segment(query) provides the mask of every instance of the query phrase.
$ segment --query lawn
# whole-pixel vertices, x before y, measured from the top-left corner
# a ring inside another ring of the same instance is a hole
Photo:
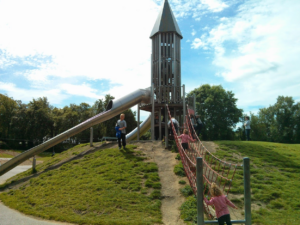
[[[160,190],[161,186],[158,175],[158,169],[156,164],[144,161],[143,153],[134,150],[135,146],[129,144],[128,149],[119,151],[117,148],[111,148],[100,150],[82,157],[78,159],[66,162],[58,168],[53,170],[47,170],[51,165],[79,154],[85,149],[90,146],[80,145],[48,160],[44,163],[37,166],[37,172],[45,171],[32,179],[17,189],[12,189],[4,193],[0,194],[0,199],[7,205],[24,213],[48,219],[79,224],[97,224],[101,225],[120,224],[150,224],[161,223],[162,216],[160,211],[161,203],[160,199],[161,195]],[[12,179],[7,183],[14,182],[23,177],[30,175],[28,171]]]
[[[249,157],[251,166],[250,172],[251,174],[251,181],[252,203],[264,206],[252,211],[252,222],[258,224],[298,225],[300,220],[300,182],[299,178],[300,170],[300,144],[283,144],[267,142],[249,142],[227,141],[218,141],[219,148],[216,155],[226,160],[236,162],[242,163],[242,157]],[[243,175],[242,170],[238,170],[230,193],[243,194]],[[233,154],[235,157],[232,159]]]
[[[0,153],[0,158],[12,158],[13,156],[9,154],[4,153]]]
[[[252,204],[258,206],[252,212],[252,224],[274,225],[300,225],[300,181],[299,177],[300,171],[300,144],[283,144],[267,142],[261,142],[221,141],[216,141],[219,147],[215,155],[224,160],[234,163],[242,164],[243,157],[250,157],[251,189],[252,194],[251,198]],[[238,198],[234,199],[233,197],[244,193],[243,182],[243,173],[242,168],[237,170],[230,193],[229,197],[239,208],[243,208],[244,203],[242,198]],[[181,207],[182,213],[182,218],[188,220],[196,220],[196,201],[191,195]]]

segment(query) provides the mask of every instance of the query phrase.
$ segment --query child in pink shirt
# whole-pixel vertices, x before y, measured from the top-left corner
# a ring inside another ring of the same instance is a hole
[[[195,140],[191,138],[188,134],[188,130],[186,129],[184,129],[183,134],[182,134],[179,136],[177,137],[183,141],[181,141],[183,149],[186,150],[188,149],[188,141],[191,140],[189,141],[194,142]]]
[[[232,225],[230,217],[230,214],[227,205],[231,206],[233,208],[237,209],[237,207],[229,200],[227,198],[222,192],[218,186],[213,182],[211,185],[210,190],[210,192],[213,197],[212,197],[209,202],[204,196],[204,201],[205,201],[207,205],[213,205],[215,206],[216,216],[217,216],[219,225],[224,225],[224,223],[225,221],[227,225]]]

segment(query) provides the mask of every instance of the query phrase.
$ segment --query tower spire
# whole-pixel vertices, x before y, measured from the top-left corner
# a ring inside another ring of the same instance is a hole
[[[177,33],[180,37],[181,39],[183,38],[180,30],[172,11],[169,4],[168,0],[165,0],[164,4],[158,16],[152,31],[150,37],[151,39],[155,34],[163,32],[173,32]]]

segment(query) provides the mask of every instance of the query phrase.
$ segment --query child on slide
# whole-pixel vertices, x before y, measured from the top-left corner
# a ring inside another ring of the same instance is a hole
[[[204,201],[205,201],[207,205],[213,205],[215,206],[216,216],[217,216],[219,225],[224,225],[224,223],[225,221],[227,225],[232,225],[230,217],[230,214],[227,205],[231,206],[233,208],[237,209],[237,207],[229,200],[227,198],[222,192],[218,186],[213,182],[211,185],[210,190],[210,192],[213,197],[212,197],[209,202],[204,196]]]
[[[188,148],[188,141],[190,140],[191,142],[195,142],[195,140],[191,138],[188,134],[188,130],[186,129],[184,129],[183,134],[182,134],[179,136],[177,137],[182,140],[182,146],[184,150],[187,150]]]

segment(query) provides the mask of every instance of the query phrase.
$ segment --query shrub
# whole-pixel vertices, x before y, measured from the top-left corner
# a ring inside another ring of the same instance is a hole
[[[179,183],[180,184],[184,185],[185,183],[186,185],[186,181],[182,180],[180,180]]]
[[[186,197],[191,196],[189,195],[193,195],[193,191],[191,187],[188,185],[184,186],[186,187],[180,189],[180,192]]]
[[[185,175],[186,177],[185,172],[181,161],[179,164],[175,165],[174,169],[174,173],[179,176],[184,177]]]

